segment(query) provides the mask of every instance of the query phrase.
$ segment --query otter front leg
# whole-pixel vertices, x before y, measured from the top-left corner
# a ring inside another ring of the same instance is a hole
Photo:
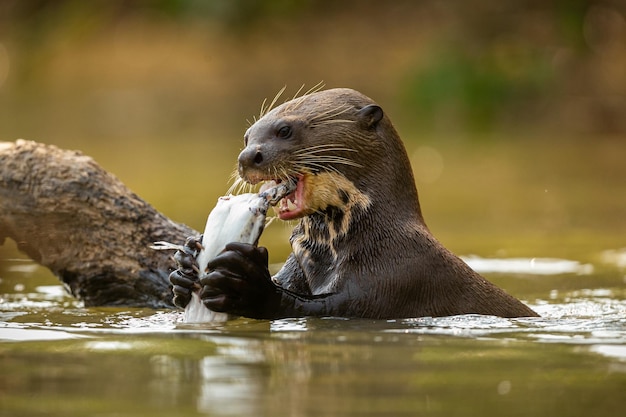
[[[177,267],[169,276],[169,280],[173,287],[172,290],[174,295],[173,302],[177,307],[185,308],[191,299],[191,294],[200,288],[198,281],[199,271],[196,259],[199,252],[202,248],[201,242],[204,235],[188,237],[181,249],[177,250],[173,257]]]
[[[203,287],[200,296],[205,306],[211,310],[221,312],[253,318],[264,319],[276,318],[275,309],[280,303],[280,297],[281,289],[272,282],[268,267],[268,253],[266,248],[254,246],[250,244],[233,242],[226,245],[224,251],[211,261],[209,263],[207,268],[210,272],[199,281]]]
[[[290,317],[346,315],[349,301],[344,294],[301,295],[292,292],[278,286],[272,281],[268,268],[268,254],[265,248],[242,243],[230,243],[226,245],[225,250],[208,264],[209,274],[199,281],[203,287],[200,297],[205,305],[210,310],[259,319],[274,319]]]

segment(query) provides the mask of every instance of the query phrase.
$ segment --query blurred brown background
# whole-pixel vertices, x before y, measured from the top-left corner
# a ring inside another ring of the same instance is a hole
[[[84,151],[171,218],[201,229],[216,197],[224,193],[248,124],[259,111],[262,100],[287,85],[285,98],[323,81],[326,87],[352,87],[375,99],[391,115],[410,153],[428,224],[447,245],[461,252],[563,254],[585,241],[605,248],[621,244],[626,227],[626,162],[626,3],[616,0],[426,1],[167,0],[149,1],[91,0],[0,0],[0,140],[30,139]],[[276,226],[281,244],[279,254],[285,251],[289,227]]]

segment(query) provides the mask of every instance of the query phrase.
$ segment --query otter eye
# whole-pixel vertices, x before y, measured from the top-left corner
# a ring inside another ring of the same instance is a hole
[[[247,146],[248,145],[248,141],[249,137],[246,133],[246,135],[244,135],[244,146]]]
[[[290,126],[286,125],[278,129],[276,136],[281,139],[286,139],[290,137],[292,133],[292,130]]]

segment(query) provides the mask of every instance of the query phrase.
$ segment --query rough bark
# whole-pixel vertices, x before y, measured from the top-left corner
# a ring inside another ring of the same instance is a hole
[[[40,264],[50,269],[77,298],[84,300],[86,306],[111,306],[115,305],[161,307],[173,306],[168,276],[173,264],[171,252],[151,250],[148,245],[160,240],[182,243],[186,237],[198,233],[187,226],[171,221],[129,190],[114,176],[102,169],[93,159],[75,151],[62,150],[56,147],[23,140],[0,143],[0,245],[8,237],[15,241],[19,249]]]

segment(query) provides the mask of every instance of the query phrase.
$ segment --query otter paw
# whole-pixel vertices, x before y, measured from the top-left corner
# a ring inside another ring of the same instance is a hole
[[[268,268],[268,255],[266,249],[243,243],[228,243],[224,251],[209,263],[208,268],[211,272],[205,277],[201,279],[200,283],[203,287],[200,297],[205,305],[210,310],[259,319],[268,318],[268,307],[280,301],[280,290],[272,283]]]
[[[177,267],[169,276],[169,280],[173,287],[172,290],[174,295],[173,302],[176,306],[183,308],[188,304],[191,299],[191,293],[195,290],[199,289],[198,280],[199,271],[196,258],[202,247],[200,242],[202,241],[202,234],[198,237],[194,236],[188,237],[181,249],[177,250],[173,257]]]
[[[176,251],[173,257],[178,269],[183,270],[188,275],[198,275],[198,265],[196,259],[202,248],[201,242],[202,242],[203,235],[198,236],[191,236],[187,238],[182,248]]]
[[[185,308],[190,301],[192,292],[193,292],[199,288],[196,278],[186,276],[179,270],[174,270],[169,276],[169,280],[172,285],[172,291],[174,295],[173,302],[177,307]]]

